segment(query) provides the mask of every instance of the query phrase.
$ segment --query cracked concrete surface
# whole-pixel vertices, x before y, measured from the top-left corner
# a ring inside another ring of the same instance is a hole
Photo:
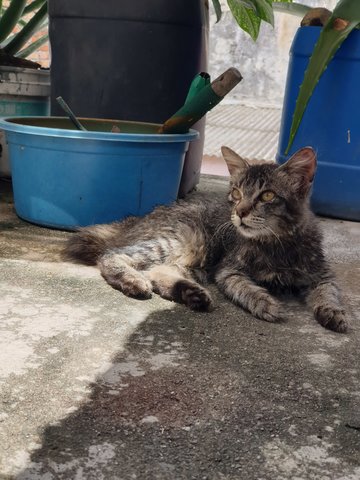
[[[276,325],[259,321],[229,303],[212,288],[217,308],[209,314],[195,313],[155,296],[146,302],[129,299],[107,286],[95,268],[61,263],[58,253],[68,233],[44,229],[23,222],[16,217],[6,185],[1,185],[0,208],[0,478],[21,480],[90,479],[98,480],[133,479],[360,480],[360,382],[359,346],[360,332],[358,314],[360,303],[360,223],[323,219],[327,252],[342,285],[352,320],[352,330],[345,336],[322,329],[303,306],[292,299],[286,300],[288,317],[286,324]],[[202,178],[201,189],[224,189],[224,181]]]

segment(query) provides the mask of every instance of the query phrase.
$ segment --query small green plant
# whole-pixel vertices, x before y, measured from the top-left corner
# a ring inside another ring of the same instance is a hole
[[[327,20],[323,27],[310,59],[297,99],[290,132],[287,148],[285,153],[288,153],[292,145],[304,114],[313,92],[321,77],[337,51],[348,36],[360,23],[360,0],[339,0],[334,10]],[[293,13],[291,7],[294,5],[289,5],[288,13]]]
[[[251,36],[254,41],[258,38],[261,22],[264,21],[274,26],[274,4],[273,0],[227,0],[227,3],[236,21],[240,27]],[[217,17],[217,21],[220,20],[222,13],[220,0],[212,0]],[[275,3],[281,3],[283,4],[292,3],[292,0],[283,0]]]
[[[26,44],[34,34],[45,26],[48,18],[47,13],[47,0],[11,0],[4,2],[0,0],[0,64],[18,64],[17,60],[12,60],[14,56],[20,59],[24,59],[32,53],[48,40],[48,35],[44,34],[37,40],[25,47]]]

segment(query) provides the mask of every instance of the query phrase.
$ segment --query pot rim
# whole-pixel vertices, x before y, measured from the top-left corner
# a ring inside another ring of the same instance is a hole
[[[124,133],[93,131],[82,131],[73,129],[44,127],[21,124],[22,120],[53,119],[59,120],[63,119],[68,120],[68,117],[48,116],[23,116],[21,117],[10,117],[0,118],[0,128],[6,132],[18,133],[28,135],[35,135],[56,138],[67,138],[81,140],[101,140],[115,142],[167,143],[186,142],[198,139],[199,132],[190,128],[188,133],[180,134]],[[122,123],[147,126],[146,125],[159,127],[162,125],[152,123],[105,119],[97,119],[82,117],[78,117],[79,121],[95,120],[102,121],[106,123],[114,123],[118,125]]]

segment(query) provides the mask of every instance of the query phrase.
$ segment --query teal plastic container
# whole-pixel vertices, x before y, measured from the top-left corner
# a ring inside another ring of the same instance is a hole
[[[320,34],[321,27],[301,27],[297,32],[291,48],[283,112],[277,161],[282,164],[297,150],[306,146],[312,146],[317,152],[318,166],[311,201],[313,210],[320,215],[360,221],[360,91],[359,87],[360,71],[360,30],[354,30],[345,41],[322,76],[311,98],[288,156],[284,155],[288,142],[291,123],[297,97],[309,59]]]
[[[190,142],[199,136],[194,130],[182,135],[161,135],[156,133],[159,125],[134,122],[126,122],[111,120],[79,119],[89,132],[75,130],[68,118],[54,117],[20,117],[0,119],[0,128],[5,131],[8,144],[12,173],[15,208],[17,213],[22,219],[44,226],[68,230],[83,226],[120,220],[129,215],[143,215],[149,212],[157,205],[169,204],[177,199],[185,153]],[[114,124],[121,130],[119,134],[110,132]]]
[[[32,68],[24,68],[5,66],[0,66],[0,117],[37,116],[45,116],[50,114],[50,73],[46,70],[40,70]],[[0,176],[11,177],[8,151],[3,133],[0,129]]]
[[[31,115],[35,116],[45,116],[49,114],[50,110],[50,102],[47,98],[41,99],[29,99],[25,97],[10,97],[2,100],[0,96],[0,117],[17,116],[27,116]]]

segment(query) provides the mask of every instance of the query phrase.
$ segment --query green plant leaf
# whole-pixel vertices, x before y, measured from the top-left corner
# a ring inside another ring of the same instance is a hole
[[[254,10],[246,7],[241,3],[235,0],[228,0],[228,4],[233,15],[236,21],[241,28],[251,36],[254,41],[258,38],[259,30],[261,20],[255,15]]]
[[[26,15],[41,7],[47,0],[35,0],[25,7],[25,8],[22,15]]]
[[[306,14],[311,8],[311,7],[297,3],[290,3],[282,1],[275,1],[277,2],[273,2],[273,7],[274,11],[282,12],[287,13],[301,17],[304,17]]]
[[[22,14],[26,4],[26,0],[12,0],[2,16],[0,23],[0,42],[4,41],[12,31],[18,22]]]
[[[251,0],[250,2],[246,2],[246,6],[244,3],[244,7],[249,9],[253,11],[260,19],[265,21],[273,25],[274,19],[272,5],[273,1],[271,0]]]
[[[237,0],[234,2],[238,4],[238,5],[255,11],[255,8],[253,0]],[[229,1],[228,2],[229,4]]]
[[[212,0],[216,16],[216,22],[217,24],[220,20],[222,15],[222,11],[221,7],[220,0]]]
[[[272,0],[254,0],[255,5],[256,9],[256,13],[260,18],[266,22],[272,24],[270,25],[274,26],[274,15],[272,5]]]
[[[4,47],[4,51],[10,55],[16,55],[17,51],[18,53],[26,43],[32,36],[34,33],[40,29],[44,21],[47,16],[47,1],[43,5],[29,21],[20,32],[18,32],[12,40]]]
[[[233,15],[236,21],[241,28],[250,35],[255,42],[258,36],[261,22],[261,18],[257,15],[255,5],[253,2],[241,0],[228,0],[228,4]]]
[[[24,58],[26,58],[41,47],[44,44],[48,41],[48,35],[47,33],[43,35],[38,39],[29,45],[18,53],[17,57]]]
[[[262,20],[272,25],[273,27],[274,23],[273,0],[227,0],[230,9],[235,19],[240,27],[251,36],[254,41],[257,39],[261,23]],[[283,0],[284,4],[293,1],[291,0]]]
[[[5,41],[1,44],[1,49],[3,49],[13,38],[14,40],[15,34],[11,35],[9,35]]]
[[[306,71],[304,77],[297,100],[291,126],[288,144],[285,154],[289,152],[312,94],[323,73],[339,48],[343,42],[354,28],[360,23],[360,4],[359,0],[340,0],[328,22],[323,28],[318,41],[315,46]]]

